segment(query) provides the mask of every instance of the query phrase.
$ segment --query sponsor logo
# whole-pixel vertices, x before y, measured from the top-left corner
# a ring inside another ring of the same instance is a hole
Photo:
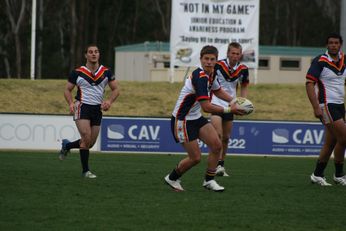
[[[286,129],[276,129],[272,131],[272,142],[275,143],[281,144],[285,144],[289,142],[289,131]]]
[[[323,129],[298,129],[291,131],[291,136],[289,130],[280,128],[278,129],[274,129],[272,132],[272,142],[276,144],[286,144],[291,143],[301,145],[320,145],[323,143],[324,131]]]
[[[119,140],[124,139],[124,130],[125,130],[123,126],[121,125],[115,124],[113,124],[107,127],[107,137],[108,139],[112,139]]]
[[[160,126],[146,125],[133,125],[127,128],[126,129],[123,125],[117,124],[110,124],[107,128],[107,138],[113,140],[122,140],[126,137],[130,138],[131,140],[142,141],[142,140],[151,141],[159,140],[159,136]]]

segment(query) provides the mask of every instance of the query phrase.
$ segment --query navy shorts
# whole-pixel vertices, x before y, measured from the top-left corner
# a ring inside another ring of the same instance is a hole
[[[171,131],[176,142],[179,143],[186,143],[195,140],[199,138],[199,132],[200,128],[209,123],[207,119],[203,117],[203,116],[195,120],[177,120],[173,115],[171,118]]]
[[[90,120],[90,125],[93,126],[100,126],[102,118],[102,114],[101,107],[100,105],[92,105],[84,104],[78,101],[75,102],[75,107],[74,120],[83,119]]]
[[[325,106],[325,104],[321,104],[320,106],[322,110],[323,114],[323,118],[325,122],[325,124],[328,124],[337,120],[342,119],[345,121],[345,105],[343,104],[338,104],[330,103]]]
[[[234,114],[230,113],[210,113],[213,115],[219,116],[221,117],[223,121],[233,121],[234,119]]]

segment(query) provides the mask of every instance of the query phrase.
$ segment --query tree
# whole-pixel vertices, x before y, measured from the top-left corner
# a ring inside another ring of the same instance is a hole
[[[20,0],[13,0],[10,2],[9,0],[5,0],[6,6],[6,11],[11,27],[11,31],[14,37],[15,42],[16,54],[16,74],[17,78],[21,78],[22,72],[22,53],[20,37],[20,30],[22,25],[23,25],[25,14],[26,1]]]
[[[38,0],[38,17],[37,58],[37,76],[47,78],[65,78],[70,71],[84,62],[83,49],[89,43],[96,43],[102,51],[102,63],[111,68],[114,63],[114,47],[148,41],[169,41],[170,34],[171,0],[149,0],[145,1],[135,0],[100,0],[96,1],[90,0],[77,1],[73,0]],[[324,39],[329,32],[339,32],[340,8],[340,0],[292,0],[288,1],[276,0],[260,0],[260,45],[289,46],[323,46]],[[1,0],[0,5],[0,78],[14,76],[18,78],[25,76],[29,77],[30,62],[25,62],[30,59],[30,20],[25,20],[29,15],[31,5],[26,3],[32,1],[18,0]]]

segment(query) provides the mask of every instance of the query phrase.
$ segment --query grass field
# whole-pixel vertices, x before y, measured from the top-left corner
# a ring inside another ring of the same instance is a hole
[[[342,231],[346,228],[345,209],[346,199],[345,194],[346,188],[333,185],[332,187],[319,187],[310,183],[309,178],[315,163],[315,158],[244,157],[238,156],[228,156],[227,164],[232,167],[231,177],[218,178],[219,183],[226,187],[226,191],[220,194],[208,191],[201,187],[206,161],[205,155],[200,164],[183,176],[182,183],[186,191],[178,193],[173,191],[163,183],[163,178],[177,163],[184,156],[176,155],[92,154],[90,162],[93,171],[99,176],[95,179],[83,179],[80,175],[79,156],[74,152],[64,161],[58,161],[56,153],[40,152],[0,151],[0,230],[139,230],[144,231],[161,230],[187,230],[206,231],[227,230],[304,231],[329,230]],[[335,168],[330,164],[325,171],[329,182]]]
[[[231,177],[217,179],[227,190],[222,193],[214,193],[206,190],[201,186],[206,165],[206,156],[201,163],[181,178],[185,192],[179,193],[173,191],[163,183],[163,177],[184,157],[180,155],[116,154],[92,154],[90,162],[93,171],[98,175],[98,179],[83,179],[80,175],[79,157],[75,152],[62,162],[57,160],[57,153],[48,152],[0,151],[0,230],[67,230],[172,231],[184,230],[199,231],[236,230],[247,231],[308,231],[323,230],[342,231],[346,229],[345,210],[345,187],[334,186],[327,189],[310,184],[309,176],[313,170],[316,158],[291,158],[230,156],[225,164],[231,165],[232,172]],[[66,80],[0,80],[0,108],[2,113],[67,114],[67,106],[62,94]],[[317,121],[313,116],[311,107],[306,95],[304,85],[250,84],[249,98],[255,105],[255,113],[239,119]],[[106,116],[134,116],[169,117],[183,83],[156,83],[120,82],[121,95]],[[326,170],[326,178],[330,181],[334,168],[331,161]]]
[[[1,112],[12,113],[66,114],[68,114],[68,108],[63,96],[66,80],[33,80],[0,79],[0,108]],[[249,86],[249,93],[248,97],[253,103],[255,107],[255,113],[248,116],[238,117],[235,119],[276,120],[281,120],[318,121],[314,118],[311,106],[307,97],[304,84],[253,84]],[[121,94],[109,111],[104,113],[106,116],[143,116],[170,117],[171,113],[173,109],[183,83],[179,82],[172,84],[168,82],[130,82],[123,81],[119,82]],[[106,91],[106,96],[109,92],[110,91]]]

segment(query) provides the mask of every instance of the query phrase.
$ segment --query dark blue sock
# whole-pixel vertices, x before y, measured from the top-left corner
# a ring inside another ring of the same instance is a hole
[[[80,156],[83,172],[84,173],[88,171],[89,171],[88,161],[89,159],[89,150],[81,149],[80,150]]]
[[[77,140],[66,144],[66,149],[68,150],[76,148],[79,148],[80,146],[80,139]]]
[[[320,160],[318,160],[316,164],[316,167],[314,173],[315,176],[324,177],[324,169],[326,168],[327,164],[327,162],[320,162]]]

